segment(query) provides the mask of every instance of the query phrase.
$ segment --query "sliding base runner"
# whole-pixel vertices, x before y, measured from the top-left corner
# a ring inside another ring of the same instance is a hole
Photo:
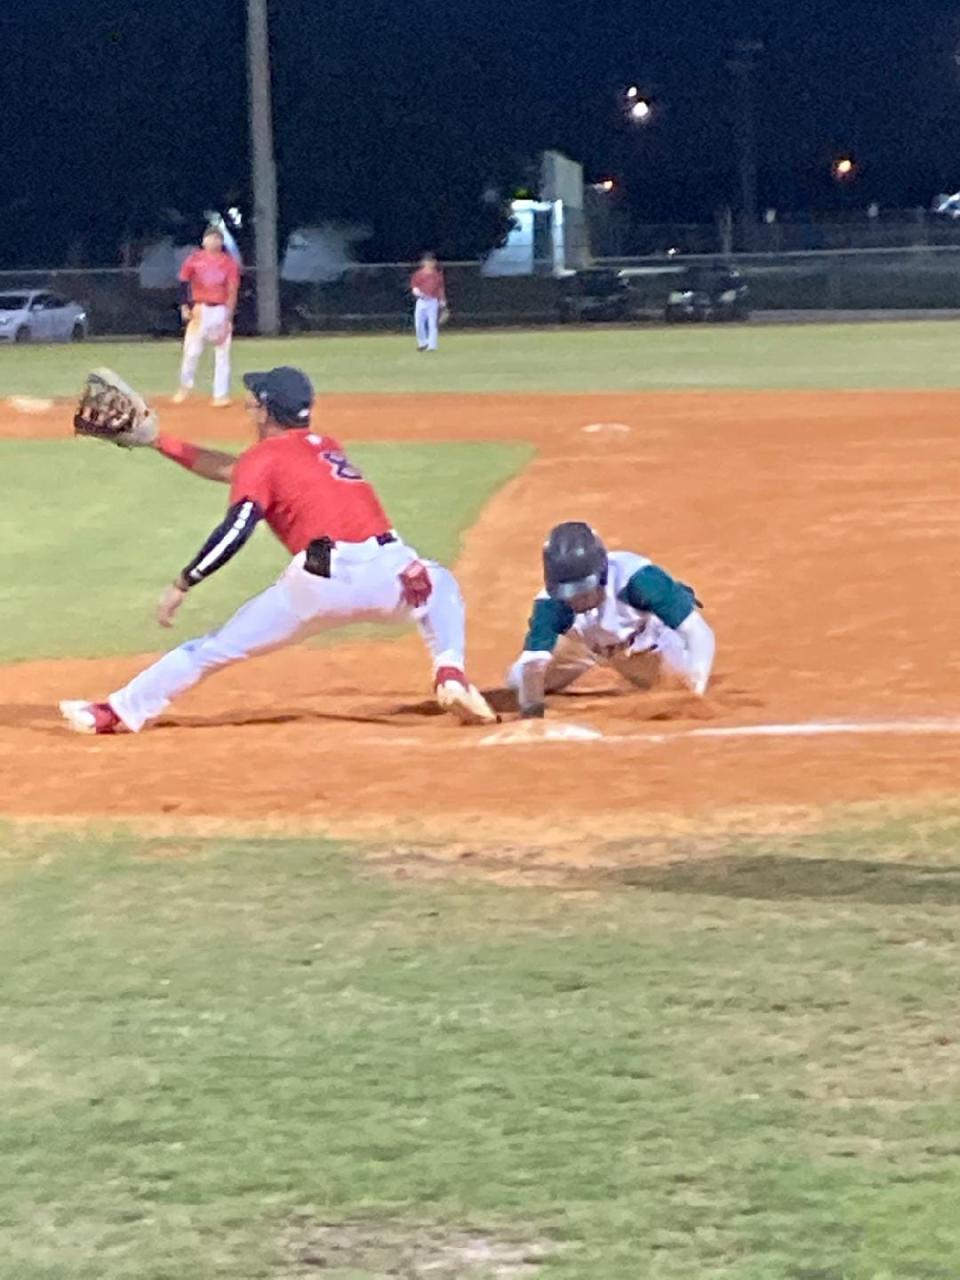
[[[639,688],[670,684],[688,688],[697,695],[705,693],[713,665],[715,649],[714,633],[701,614],[694,591],[642,556],[628,551],[608,553],[597,533],[587,524],[571,520],[553,528],[543,549],[544,589],[535,600],[523,651],[508,673],[508,685],[517,692],[522,718],[539,718],[544,715],[546,695],[561,692],[598,665],[610,667]]]

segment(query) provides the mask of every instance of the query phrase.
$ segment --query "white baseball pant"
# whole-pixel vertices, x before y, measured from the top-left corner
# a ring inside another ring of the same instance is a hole
[[[415,311],[414,315],[417,344],[420,349],[436,350],[438,346],[440,304],[438,298],[418,297],[415,304]]]
[[[109,697],[108,702],[126,727],[135,732],[162,713],[173,700],[216,671],[250,657],[293,644],[319,631],[361,621],[392,622],[415,621],[433,660],[434,672],[445,665],[463,669],[465,660],[465,608],[456,578],[447,568],[426,560],[433,588],[427,604],[414,611],[402,601],[399,575],[417,555],[400,541],[382,547],[371,539],[359,544],[336,543],[331,559],[331,577],[323,578],[305,572],[303,552],[294,559],[276,583],[246,603],[221,628],[178,646]]]
[[[231,370],[230,362],[232,339],[231,327],[227,321],[227,307],[208,304],[196,304],[184,335],[180,383],[184,389],[193,389],[197,370],[205,345],[213,343],[215,350],[215,364],[213,393],[215,398],[226,398],[230,392]]]

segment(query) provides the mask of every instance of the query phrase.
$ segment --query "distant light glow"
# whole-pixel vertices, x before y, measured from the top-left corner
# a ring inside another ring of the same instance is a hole
[[[644,123],[650,118],[652,111],[650,103],[643,99],[639,99],[630,107],[629,114],[632,120],[639,123]]]
[[[833,168],[834,173],[836,177],[841,179],[850,177],[854,174],[856,166],[853,160],[849,157],[841,157],[835,161]]]
[[[615,188],[615,180],[611,178],[607,178],[593,184],[593,189],[598,192],[611,193]]]
[[[639,96],[639,89],[636,85],[632,85],[627,90],[626,96],[630,100],[636,100]]]

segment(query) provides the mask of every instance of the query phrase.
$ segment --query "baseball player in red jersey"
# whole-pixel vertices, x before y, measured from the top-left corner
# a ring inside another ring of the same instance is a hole
[[[197,446],[160,433],[153,447],[194,474],[231,486],[227,515],[166,591],[158,608],[158,622],[168,628],[190,591],[223,566],[242,548],[263,519],[294,558],[275,584],[242,606],[224,626],[175,648],[103,702],[64,701],[59,707],[70,728],[82,733],[111,734],[124,729],[136,732],[163,712],[173,699],[213,672],[248,657],[288,645],[320,629],[341,626],[357,620],[415,620],[433,660],[435,692],[440,706],[465,724],[495,723],[496,715],[464,674],[465,611],[458,585],[449,569],[419,558],[393,530],[375,492],[335,440],[311,429],[313,387],[303,372],[285,367],[244,376],[249,408],[259,441],[238,457]]]
[[[434,255],[426,254],[421,260],[420,266],[410,279],[410,289],[416,301],[414,311],[416,338],[419,351],[436,351],[438,344],[438,336],[441,313],[449,316],[444,276]]]
[[[214,407],[226,407],[230,402],[230,356],[233,322],[240,285],[240,268],[236,260],[226,249],[221,231],[210,227],[203,237],[202,248],[194,251],[184,262],[180,272],[182,318],[186,326],[179,388],[174,397],[174,403],[183,403],[193,388],[197,369],[205,344],[209,343],[215,346]]]

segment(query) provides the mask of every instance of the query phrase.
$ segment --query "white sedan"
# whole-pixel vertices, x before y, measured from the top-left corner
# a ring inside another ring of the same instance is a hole
[[[24,291],[0,292],[0,342],[68,342],[85,340],[89,331],[87,313],[82,306],[49,291]]]

